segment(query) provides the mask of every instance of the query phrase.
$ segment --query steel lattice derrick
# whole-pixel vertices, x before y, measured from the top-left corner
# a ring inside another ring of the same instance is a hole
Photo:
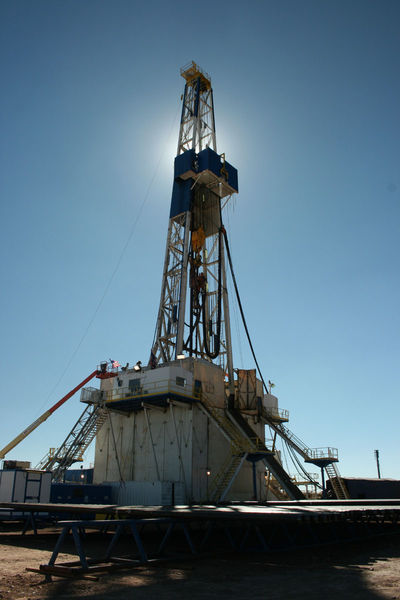
[[[197,152],[207,147],[209,147],[216,151],[215,121],[214,116],[213,96],[210,77],[200,69],[194,62],[181,70],[181,74],[187,81],[182,99],[182,112],[178,143],[177,155],[194,148]]]
[[[184,265],[185,255],[185,246],[187,246],[189,214],[184,214],[175,219],[171,219],[168,231],[161,296],[159,311],[157,322],[155,340],[153,346],[152,353],[156,362],[168,362],[174,359],[175,341],[178,331],[178,312],[180,303],[182,286],[182,279],[186,270]]]
[[[202,93],[193,86],[186,85],[184,94],[183,107],[180,131],[177,153],[178,155],[193,148],[199,151],[207,147],[212,147],[216,152],[215,126],[213,115],[213,104],[212,89]]]
[[[220,366],[233,382],[233,375],[227,282],[225,267],[225,245],[221,212],[221,201],[237,190],[237,173],[225,160],[225,155],[217,155],[213,95],[210,77],[193,62],[180,71],[186,81],[182,102],[182,110],[175,169],[170,218],[166,246],[160,302],[154,339],[149,364],[154,367],[158,364],[170,362],[182,354],[208,360]]]

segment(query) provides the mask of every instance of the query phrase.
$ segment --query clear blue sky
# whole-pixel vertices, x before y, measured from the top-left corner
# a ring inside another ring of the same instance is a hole
[[[1,129],[1,308],[0,447],[86,376],[105,358],[132,362],[148,359],[158,306],[183,82],[178,69],[193,59],[211,74],[214,90],[218,147],[238,169],[240,192],[226,219],[237,277],[255,349],[265,377],[274,380],[281,407],[290,409],[290,428],[309,445],[339,447],[341,472],[348,476],[376,476],[373,449],[380,449],[382,476],[399,478],[400,250],[400,35],[400,3],[396,1],[257,0],[190,3],[181,1],[3,0],[0,5]],[[37,462],[51,446],[59,445],[82,410],[77,396],[8,456]],[[243,331],[235,337],[234,360],[237,367],[253,368]],[[237,311],[232,309],[233,331],[237,332]]]

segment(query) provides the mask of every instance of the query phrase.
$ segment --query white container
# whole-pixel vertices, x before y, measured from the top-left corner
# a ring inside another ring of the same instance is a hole
[[[0,480],[0,502],[21,502],[48,503],[50,500],[51,476],[51,472],[28,470],[0,470],[1,477]]]

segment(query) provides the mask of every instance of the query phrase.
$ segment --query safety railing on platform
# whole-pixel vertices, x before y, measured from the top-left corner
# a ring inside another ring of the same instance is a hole
[[[272,427],[296,450],[301,453],[306,461],[312,462],[316,460],[325,460],[338,461],[338,449],[329,447],[325,448],[311,448],[306,445],[292,432],[286,427],[282,425]]]
[[[336,461],[338,460],[338,451],[336,448],[328,447],[326,448],[317,448],[309,450],[309,459],[314,460],[324,459]]]
[[[202,69],[193,61],[187,64],[180,69],[180,73],[186,80],[190,82],[196,78],[201,77],[205,81],[209,83],[211,80],[210,75]]]
[[[263,406],[264,410],[266,414],[270,419],[280,421],[288,421],[289,419],[289,411],[285,409],[281,409],[273,407],[267,407]]]
[[[97,388],[91,387],[86,387],[81,390],[80,399],[81,402],[88,403],[92,404],[101,402],[104,396],[103,392]]]
[[[133,388],[125,387],[118,388],[105,392],[105,398],[107,403],[112,402],[131,399],[136,397],[160,395],[171,393],[176,394],[193,399],[195,399],[193,392],[192,386],[185,382],[181,384],[176,382],[174,379],[162,379],[164,380],[150,381],[145,381]]]

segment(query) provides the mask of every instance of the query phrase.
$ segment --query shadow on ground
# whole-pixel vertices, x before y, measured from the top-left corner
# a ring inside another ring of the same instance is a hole
[[[376,600],[400,598],[400,535],[354,543],[275,554],[233,554],[181,562],[177,561],[105,575],[101,575],[97,581],[56,579],[51,583],[34,584],[35,596],[48,600],[57,599],[65,600],[82,598],[89,600],[151,599],[164,600],[175,599],[177,595],[192,600],[202,600],[206,598],[253,600],[263,599],[274,600],[332,600]]]

